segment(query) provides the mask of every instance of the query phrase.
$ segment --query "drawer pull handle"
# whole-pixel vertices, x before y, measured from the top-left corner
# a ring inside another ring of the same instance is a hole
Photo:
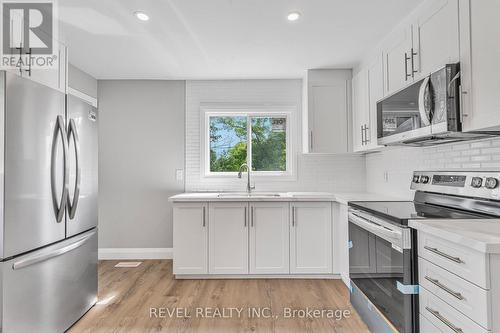
[[[432,277],[426,276],[424,278],[436,286],[440,288],[448,293],[454,297],[460,300],[464,300],[465,299],[462,295],[461,293],[457,292],[454,291],[441,283],[440,282],[439,280],[431,278]]]
[[[459,263],[464,263],[464,262],[461,258],[452,256],[445,253],[441,251],[436,248],[433,248],[428,246],[424,246],[424,248],[436,254],[454,262]]]
[[[441,315],[438,311],[434,310],[429,307],[426,306],[425,309],[442,322],[447,326],[453,331],[457,333],[463,333],[463,331],[462,329],[457,327],[454,325],[447,319]]]

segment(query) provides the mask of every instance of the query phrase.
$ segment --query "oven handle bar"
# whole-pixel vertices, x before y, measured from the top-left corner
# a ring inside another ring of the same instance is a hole
[[[377,223],[371,221],[364,217],[360,216],[352,211],[349,211],[348,216],[349,221],[370,232],[399,247],[403,249],[403,238],[402,231],[390,229],[387,227]]]

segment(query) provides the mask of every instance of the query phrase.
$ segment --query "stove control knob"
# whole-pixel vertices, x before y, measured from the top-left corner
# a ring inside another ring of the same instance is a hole
[[[488,189],[494,189],[498,187],[499,183],[497,179],[492,177],[487,177],[485,181],[485,187]]]
[[[419,183],[420,177],[419,175],[414,175],[413,178],[413,182],[415,183]]]
[[[482,185],[482,178],[480,177],[473,177],[471,182],[471,186],[474,188],[480,188]]]
[[[422,176],[420,182],[424,184],[425,184],[429,183],[429,176]]]

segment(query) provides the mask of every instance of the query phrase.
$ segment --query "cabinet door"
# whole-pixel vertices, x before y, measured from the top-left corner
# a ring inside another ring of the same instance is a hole
[[[250,203],[250,243],[249,247],[250,251],[250,274],[289,274],[289,203],[277,202],[263,202],[261,203]]]
[[[500,130],[500,105],[498,101],[498,93],[500,89],[500,82],[498,72],[498,65],[500,61],[500,53],[498,45],[498,37],[500,33],[500,21],[497,16],[500,11],[500,0],[484,0],[478,1],[460,0],[459,6],[460,10],[460,53],[462,94],[463,126],[463,131],[488,130]]]
[[[316,86],[312,86],[310,92],[310,104],[312,108],[310,112],[310,144],[311,152],[316,153],[344,153],[348,152],[348,119],[347,84],[344,80],[344,82],[336,84]]]
[[[408,25],[396,30],[389,38],[388,45],[385,49],[384,53],[385,69],[385,95],[388,95],[400,89],[413,81],[411,75],[411,60],[412,36],[411,25]]]
[[[377,142],[377,102],[383,98],[383,57],[380,55],[374,59],[372,63],[368,67],[368,120],[365,135],[366,145],[368,149],[373,149],[381,147]]]
[[[174,274],[208,274],[208,256],[207,252],[208,248],[208,232],[207,203],[175,203],[173,209],[173,243],[174,251],[173,270]]]
[[[221,202],[219,203],[210,203],[209,207],[209,274],[248,274],[248,203],[244,202]]]
[[[368,72],[364,69],[363,69],[355,75],[352,80],[353,110],[353,151],[357,152],[365,150],[365,127],[368,123],[368,114],[369,110],[368,103]]]
[[[66,46],[58,42],[54,41],[55,52],[57,57],[54,61],[54,66],[50,68],[42,68],[32,67],[30,76],[27,72],[23,72],[23,76],[27,76],[32,80],[45,85],[62,92],[66,94],[66,86],[67,54],[67,50]]]
[[[349,239],[352,245],[349,252],[349,273],[353,274],[360,273],[376,273],[376,259],[375,236],[363,229],[352,223],[349,223]]]
[[[291,273],[300,274],[300,273],[311,274],[323,274],[332,273],[332,220],[331,203],[304,202],[295,202],[291,204],[292,209],[291,224],[291,242],[290,269]]]
[[[455,63],[459,61],[459,30],[458,7],[458,0],[440,0],[428,2],[419,12],[413,26],[413,47],[416,52],[414,70],[416,71],[415,75],[415,79],[426,76],[449,63]]]

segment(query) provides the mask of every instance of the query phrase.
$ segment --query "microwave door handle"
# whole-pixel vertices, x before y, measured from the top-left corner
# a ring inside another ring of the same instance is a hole
[[[452,96],[456,90],[453,85],[455,82],[456,81],[460,78],[461,74],[460,72],[456,72],[458,73],[452,78],[448,84],[447,88],[447,92],[449,96]]]
[[[421,120],[424,125],[425,126],[429,126],[431,125],[431,121],[430,116],[426,111],[425,102],[425,95],[426,91],[429,87],[429,84],[430,78],[428,75],[423,81],[422,85],[420,86],[418,100],[418,107]]]

